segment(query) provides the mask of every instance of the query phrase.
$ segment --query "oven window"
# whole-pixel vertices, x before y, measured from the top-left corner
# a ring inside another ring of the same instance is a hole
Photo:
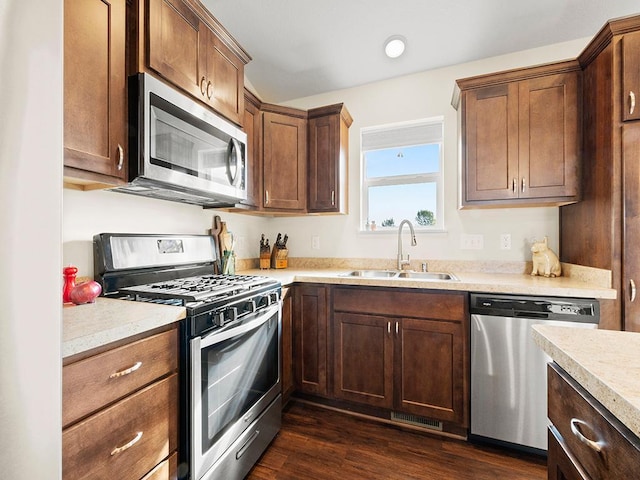
[[[266,393],[277,383],[279,378],[278,347],[278,317],[275,313],[271,319],[258,328],[239,337],[235,337],[208,347],[202,351],[202,452],[206,452],[214,443]]]

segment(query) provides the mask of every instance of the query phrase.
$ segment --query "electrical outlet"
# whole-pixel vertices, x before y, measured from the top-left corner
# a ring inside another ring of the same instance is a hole
[[[313,235],[311,245],[313,250],[319,250],[320,248],[320,236],[318,235]]]
[[[484,247],[484,236],[481,234],[461,234],[461,249],[466,250],[482,250]]]
[[[501,234],[500,237],[500,249],[503,250],[510,250],[511,248],[511,235],[509,234]]]

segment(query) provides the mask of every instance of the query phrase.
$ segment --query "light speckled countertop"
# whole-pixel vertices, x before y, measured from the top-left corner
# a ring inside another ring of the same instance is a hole
[[[616,299],[616,290],[604,287],[594,283],[571,277],[548,278],[515,273],[452,272],[459,281],[429,281],[404,278],[379,278],[345,277],[340,275],[350,271],[346,269],[277,269],[263,270],[256,269],[239,272],[239,274],[264,275],[277,279],[284,285],[296,282],[321,283],[333,284],[433,289],[452,290],[475,292],[566,297]]]
[[[431,281],[408,279],[396,279],[345,277],[340,275],[353,269],[352,265],[328,268],[318,268],[311,266],[297,268],[262,270],[257,269],[238,271],[239,274],[263,275],[277,279],[284,285],[299,282],[371,286],[434,289],[494,293],[611,299],[616,297],[616,291],[610,288],[610,272],[575,266],[573,274],[556,278],[533,277],[523,273],[494,273],[457,271],[458,263],[431,263],[440,271],[449,270],[458,277],[459,281]],[[62,350],[64,358],[174,322],[185,317],[185,308],[112,299],[99,297],[94,305],[65,306],[63,312],[63,335]],[[387,261],[372,265],[372,260],[365,260],[373,268],[387,268]],[[567,270],[571,273],[570,266],[564,266]]]
[[[101,346],[181,320],[186,316],[186,308],[141,302],[136,302],[98,297],[95,303],[82,305],[65,305],[63,309],[63,327],[62,354],[63,358]]]
[[[567,372],[595,398],[634,433],[640,437],[640,333],[604,330],[578,329],[545,325],[533,325],[533,340],[561,367]]]

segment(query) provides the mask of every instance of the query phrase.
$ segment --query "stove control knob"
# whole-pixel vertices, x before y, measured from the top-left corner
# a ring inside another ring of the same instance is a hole
[[[235,307],[230,307],[224,312],[226,312],[225,316],[226,322],[233,321],[237,320],[238,314],[238,309]]]
[[[212,314],[212,317],[211,322],[213,326],[217,326],[221,327],[223,326],[225,322],[225,318],[224,311],[219,311],[221,312],[216,312]]]
[[[254,300],[250,300],[244,304],[243,311],[250,313],[251,313],[255,312],[257,308],[256,301]]]
[[[261,307],[267,307],[271,305],[272,301],[270,295],[264,295],[263,297],[262,295],[258,301],[258,306]]]

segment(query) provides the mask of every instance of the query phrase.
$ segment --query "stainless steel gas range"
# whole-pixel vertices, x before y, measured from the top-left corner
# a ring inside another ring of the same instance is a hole
[[[94,270],[106,296],[126,300],[183,305],[187,311],[187,317],[181,327],[181,406],[178,478],[192,480],[243,479],[278,432],[281,420],[280,348],[281,314],[281,286],[276,280],[261,276],[213,274],[216,259],[213,237],[202,235],[103,234],[94,235]]]

